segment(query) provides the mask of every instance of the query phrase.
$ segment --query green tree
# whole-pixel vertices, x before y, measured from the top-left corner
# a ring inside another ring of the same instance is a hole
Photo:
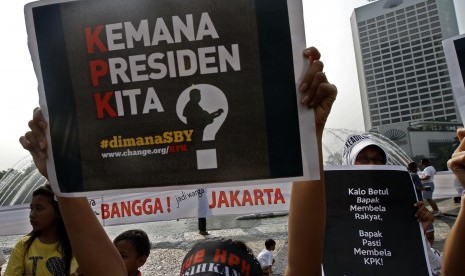
[[[429,158],[425,156],[421,155],[413,156],[413,160],[419,164],[420,160],[425,158],[429,159],[432,166],[438,171],[446,171],[448,170],[447,166],[447,162],[450,158],[452,154],[459,144],[458,138],[454,138],[451,142],[445,142],[437,143],[431,146],[431,153],[433,157]]]
[[[431,160],[432,165],[438,170],[440,171],[444,171],[448,170],[447,166],[447,162],[457,147],[459,143],[459,141],[457,137],[455,137],[451,143],[445,143],[441,145],[436,148],[435,149],[433,153],[435,157]]]
[[[325,165],[342,165],[342,154],[339,152],[335,152],[328,155],[327,161],[326,159]]]

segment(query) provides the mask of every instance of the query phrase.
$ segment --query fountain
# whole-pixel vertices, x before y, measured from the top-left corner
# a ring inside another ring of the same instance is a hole
[[[366,134],[366,132],[354,130],[326,128],[323,134],[323,157],[325,165],[341,165],[342,161],[342,150],[346,139],[349,135],[356,134]],[[374,139],[386,152],[388,156],[388,165],[397,165],[404,166],[413,161],[404,151],[388,138],[376,132],[370,132]]]
[[[0,182],[0,206],[7,206],[30,203],[32,191],[47,181],[37,170],[30,156],[26,156],[15,164],[11,170],[4,175]],[[343,145],[347,136],[354,134],[362,134],[365,132],[346,129],[338,129],[328,128],[324,130],[323,139],[323,156],[325,165],[341,165],[342,160],[341,156]],[[388,155],[388,163],[392,165],[399,165],[404,166],[413,160],[401,149],[390,140],[384,136],[378,133],[371,133],[380,145],[384,148]]]
[[[46,182],[46,180],[37,170],[30,156],[26,156],[13,165],[13,166],[0,180],[0,206],[8,206],[26,204],[30,202],[32,196],[32,192],[38,187]]]

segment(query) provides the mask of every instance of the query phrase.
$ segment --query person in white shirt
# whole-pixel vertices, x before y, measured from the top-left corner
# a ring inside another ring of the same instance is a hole
[[[423,193],[423,197],[429,204],[433,210],[433,216],[440,216],[442,215],[435,201],[432,197],[434,190],[434,176],[436,173],[435,167],[431,166],[429,159],[421,159],[420,164],[423,168],[423,172],[419,175],[422,182],[424,188]]]
[[[276,242],[272,239],[267,239],[265,242],[265,246],[266,248],[259,253],[257,257],[258,260],[262,269],[263,274],[261,275],[273,275],[272,272],[272,266],[275,262],[272,251],[276,250],[275,249]]]

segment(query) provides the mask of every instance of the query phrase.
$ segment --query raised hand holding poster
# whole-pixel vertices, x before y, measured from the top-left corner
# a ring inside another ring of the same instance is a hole
[[[97,1],[41,1],[28,4],[25,9],[31,53],[39,83],[40,105],[49,124],[49,156],[48,167],[50,180],[63,195],[85,195],[153,190],[164,190],[182,187],[201,187],[213,183],[217,185],[273,183],[319,178],[313,115],[298,104],[297,85],[304,69],[303,50],[305,46],[301,3],[296,0],[133,0],[101,0]]]

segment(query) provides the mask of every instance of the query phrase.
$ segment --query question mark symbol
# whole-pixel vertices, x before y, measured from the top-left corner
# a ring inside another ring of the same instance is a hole
[[[176,106],[176,111],[179,118],[183,123],[187,124],[187,118],[183,115],[183,111],[190,99],[190,94],[191,90],[196,89],[200,91],[200,101],[198,104],[203,110],[211,114],[219,112],[218,116],[214,118],[212,123],[208,124],[203,131],[202,141],[214,141],[216,134],[226,119],[228,112],[228,104],[226,96],[220,89],[215,86],[207,84],[196,84],[184,90],[179,97]],[[217,160],[216,149],[204,149],[196,151],[197,159],[197,169],[212,169],[217,168]]]

